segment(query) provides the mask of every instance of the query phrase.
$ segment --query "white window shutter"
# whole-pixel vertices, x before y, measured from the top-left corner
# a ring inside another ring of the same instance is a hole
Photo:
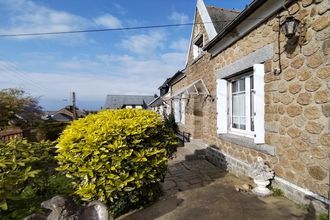
[[[186,96],[182,96],[181,103],[181,123],[184,124],[185,124],[185,111],[186,103],[187,99],[186,101]]]
[[[174,102],[174,110],[175,122],[179,122],[180,120],[180,104],[179,99],[175,99]]]
[[[227,87],[228,83],[226,80],[222,79],[217,79],[217,133],[219,134],[223,134],[228,132],[228,111],[227,113],[228,105],[227,101],[228,95],[228,89]]]
[[[198,55],[198,47],[195,45],[193,45],[193,58],[195,59]]]
[[[260,144],[264,143],[264,138],[265,134],[264,123],[265,123],[264,118],[265,112],[264,91],[264,64],[255,64],[253,65],[254,77],[254,92],[255,90],[254,99],[254,108],[255,112],[254,121],[255,136],[254,141],[255,143]]]

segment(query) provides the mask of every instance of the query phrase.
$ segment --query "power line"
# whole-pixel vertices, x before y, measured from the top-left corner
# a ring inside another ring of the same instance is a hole
[[[120,31],[127,30],[134,30],[145,29],[162,28],[169,27],[186,26],[195,24],[193,23],[186,23],[184,24],[176,24],[156,25],[149,26],[129,27],[117,28],[97,29],[79,30],[71,31],[67,31],[49,32],[29,33],[9,34],[0,34],[0,37],[15,37],[34,36],[55,35],[60,34],[72,34],[81,33],[100,32]]]
[[[191,26],[197,24],[216,23],[229,22],[234,20],[225,20],[223,21],[194,23],[190,23],[170,24],[159,25],[143,26],[128,27],[116,28],[96,29],[77,30],[69,31],[46,32],[32,33],[27,33],[7,34],[0,34],[0,37],[17,37],[36,36],[54,35],[65,34],[74,34],[81,33],[102,32],[120,31],[129,30],[133,30],[150,29],[161,28],[174,27],[187,26]],[[263,18],[255,18],[251,19],[245,19],[248,20],[256,20],[265,19]]]
[[[5,57],[0,55],[0,59],[1,57],[3,62],[4,61],[5,62],[0,63],[0,68],[1,68],[6,71],[4,72],[16,74],[16,77],[22,81],[31,85],[38,89],[38,90],[43,91],[47,91],[46,89],[42,87],[36,82],[31,79],[26,77],[24,73],[20,72],[11,62],[7,62],[2,58],[6,58]]]
[[[19,72],[14,70],[15,69],[10,69],[10,67],[9,66],[5,66],[4,65],[0,66],[0,68],[2,68],[3,69],[5,73],[9,73],[16,74],[16,78],[14,79],[18,79],[20,80],[24,83],[30,84],[31,85],[41,91],[46,91],[43,88],[33,82],[34,81],[29,80],[21,75],[22,73]]]

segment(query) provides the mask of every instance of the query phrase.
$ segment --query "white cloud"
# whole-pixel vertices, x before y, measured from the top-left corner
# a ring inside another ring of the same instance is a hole
[[[174,50],[187,52],[189,45],[189,41],[188,39],[180,38],[179,40],[175,41],[172,42],[170,46],[170,48]]]
[[[62,11],[55,10],[39,5],[34,2],[26,0],[4,0],[0,2],[10,13],[10,17],[9,18],[11,25],[5,29],[4,28],[0,29],[1,34],[2,33],[10,34],[19,33],[50,32],[67,31],[77,30],[78,29],[87,27],[90,23],[88,20],[82,17]],[[47,36],[50,37],[55,37],[53,36]]]
[[[139,34],[130,36],[127,38],[121,41],[120,46],[125,49],[127,49],[132,52],[138,54],[146,54],[144,55],[152,54],[155,50],[160,49],[163,47],[166,40],[166,36],[164,32],[158,31],[152,31],[146,34]]]
[[[57,63],[58,68],[69,70],[82,70],[91,69],[96,67],[100,65],[98,64],[100,63],[92,61],[88,59],[81,60],[76,58],[73,58],[67,61],[61,61]]]
[[[110,54],[98,54],[95,59],[90,60],[75,58],[68,61],[63,60],[55,63],[56,68],[52,68],[52,71],[42,72],[24,72],[25,78],[34,83],[28,83],[16,77],[8,78],[14,73],[8,70],[2,73],[5,77],[0,77],[0,84],[2,88],[15,87],[21,87],[32,95],[36,97],[42,96],[41,102],[47,110],[54,109],[54,106],[64,106],[63,99],[68,98],[70,92],[75,91],[79,100],[84,101],[87,105],[79,107],[87,108],[93,103],[98,107],[104,104],[105,98],[107,94],[130,94],[151,95],[158,93],[157,89],[167,77],[171,76],[178,70],[182,69],[184,66],[186,54],[178,52],[176,53],[167,53],[160,55],[156,55],[152,59],[139,56],[120,55]]]
[[[113,3],[114,8],[115,6],[116,12],[117,13],[122,14],[126,14],[127,12],[126,11],[121,5],[117,3]]]
[[[63,32],[79,30],[98,27],[115,28],[121,27],[121,21],[117,18],[110,14],[105,14],[94,19],[88,19],[84,17],[63,11],[52,9],[41,5],[29,0],[0,0],[0,7],[4,7],[9,13],[9,23],[7,27],[0,27],[0,33],[3,34],[38,33],[59,32]],[[25,40],[35,38],[47,39],[52,38],[58,38],[58,35],[46,35],[44,36],[28,36],[16,38]],[[82,38],[83,34],[76,34],[74,35],[64,35],[68,38],[73,38],[77,39]],[[73,40],[69,44],[75,43]]]
[[[188,22],[189,21],[189,17],[186,14],[173,11],[171,15],[167,17],[169,18],[168,19],[172,21],[177,24],[183,24]]]
[[[110,14],[106,14],[104,15],[99,17],[94,20],[97,25],[99,25],[103,26],[107,28],[118,28],[122,27],[121,21],[117,18]]]

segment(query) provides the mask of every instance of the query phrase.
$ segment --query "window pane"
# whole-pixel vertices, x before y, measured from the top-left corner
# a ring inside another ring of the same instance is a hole
[[[245,126],[246,123],[245,118],[246,114],[245,113],[245,101],[246,101],[245,97],[245,93],[241,95],[240,109],[241,123],[240,123],[241,125],[241,129],[245,130],[246,129]]]
[[[246,118],[241,118],[241,122],[240,127],[241,130],[246,130],[245,119]],[[244,119],[244,123],[243,121]]]
[[[232,119],[232,127],[235,128],[239,128],[239,118],[234,116]]]
[[[245,130],[246,119],[245,118],[245,92],[243,93],[233,94],[232,97],[232,127],[235,128],[239,129],[243,129]]]
[[[250,88],[251,86],[250,95],[250,117],[251,131],[254,131],[254,89],[253,91],[254,85],[253,80],[253,76],[254,75],[250,76]]]
[[[239,91],[245,91],[245,78],[243,78],[239,80]]]
[[[239,96],[237,95],[233,95],[232,98],[232,112],[233,116],[239,116]]]
[[[241,93],[243,94],[239,94],[238,96],[239,102],[238,100],[239,104],[239,116],[245,116],[245,93]]]
[[[250,78],[250,88],[253,89],[254,89],[254,80],[253,82],[254,78],[253,80],[253,75],[251,75]]]
[[[250,117],[251,123],[250,121],[251,125],[251,131],[254,131],[254,93],[251,92],[250,97],[251,102],[250,105],[250,113],[251,111]]]
[[[250,94],[246,91],[245,90],[246,86],[245,85],[246,77],[242,78],[232,82],[232,128],[243,130],[246,130],[246,120],[250,120],[250,116],[246,116],[246,94]]]
[[[237,92],[238,90],[238,81],[233,81],[232,86],[232,92]]]

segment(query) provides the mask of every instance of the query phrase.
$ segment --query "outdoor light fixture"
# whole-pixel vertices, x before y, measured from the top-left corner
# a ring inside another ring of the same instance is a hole
[[[281,24],[281,28],[287,38],[289,39],[293,37],[297,31],[298,27],[300,23],[300,21],[292,16],[287,16],[289,17],[286,17],[285,21]]]

